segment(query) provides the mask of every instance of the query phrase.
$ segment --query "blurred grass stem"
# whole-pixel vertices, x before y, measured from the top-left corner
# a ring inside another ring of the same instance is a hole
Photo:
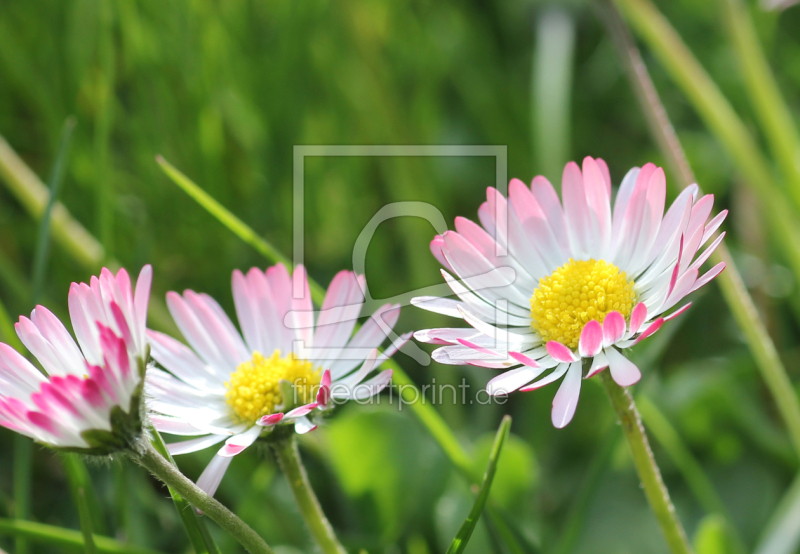
[[[302,463],[294,434],[287,438],[278,440],[271,444],[292,492],[299,510],[316,543],[324,554],[347,554],[345,550],[336,537],[331,525],[327,519],[311,486],[305,469]]]
[[[800,455],[800,404],[775,346],[762,321],[726,246],[723,241],[711,257],[712,263],[726,262],[726,268],[716,280],[737,323],[744,334],[749,348],[778,408],[790,435],[796,453]],[[671,166],[676,169],[684,187],[696,181],[683,149],[676,135],[647,70],[625,24],[613,6],[607,12],[607,21],[610,32],[618,47],[641,108],[645,114],[652,134]],[[630,17],[647,41],[664,56],[672,59],[671,66],[693,68],[687,78],[694,76],[712,90],[698,93],[711,95],[711,101],[718,97],[723,104],[721,118],[729,123],[736,133],[738,118],[702,69],[665,19],[646,0],[615,0],[631,12]],[[781,206],[767,220],[774,221],[787,210],[786,201],[767,192],[759,194],[760,199],[769,198],[769,206]],[[744,140],[750,139],[743,128]],[[747,177],[757,178],[758,171]],[[757,150],[752,154],[758,158]],[[760,167],[760,161],[754,164]]]
[[[630,392],[617,384],[610,375],[610,371],[606,370],[600,373],[602,383],[616,413],[631,452],[635,466],[651,509],[657,520],[672,553],[677,554],[691,554],[692,550],[684,530],[678,518],[652,453],[640,416]]]
[[[130,457],[137,463],[149,471],[157,478],[176,491],[192,505],[209,517],[235,538],[251,554],[274,554],[274,552],[258,534],[237,516],[215,499],[207,494],[194,483],[186,477],[173,465],[157,451],[149,441],[143,441],[141,451],[137,452],[129,452]]]

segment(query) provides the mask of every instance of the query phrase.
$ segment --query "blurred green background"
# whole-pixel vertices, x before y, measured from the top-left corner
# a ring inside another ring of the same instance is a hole
[[[212,294],[232,315],[231,270],[270,265],[169,181],[154,161],[159,153],[285,253],[292,254],[292,146],[307,144],[506,144],[509,177],[530,178],[542,173],[558,184],[563,163],[589,155],[606,159],[616,184],[631,166],[665,162],[650,135],[619,56],[593,3],[388,0],[221,1],[0,0],[0,133],[44,182],[53,169],[64,119],[73,114],[78,122],[68,157],[61,198],[67,209],[103,244],[105,255],[135,272],[146,262],[155,266],[154,299],[184,287]],[[633,353],[644,369],[643,390],[665,421],[644,417],[677,441],[653,440],[655,454],[688,532],[706,552],[727,552],[720,516],[728,517],[748,552],[756,546],[797,470],[797,457],[749,353],[715,285],[697,295],[692,310]],[[501,415],[515,417],[492,495],[535,553],[666,553],[602,388],[587,380],[575,419],[564,431],[553,430],[548,412],[556,387],[513,396],[504,405],[436,405],[482,471]],[[348,406],[303,441],[303,455],[325,510],[348,548],[388,554],[443,552],[471,507],[474,496],[412,413],[386,406]],[[474,218],[496,171],[492,158],[310,158],[305,165],[305,255],[310,274],[325,285],[338,270],[351,268],[353,243],[365,224],[384,204],[405,199],[433,203],[451,226],[456,214]],[[785,306],[798,289],[766,227],[757,196],[744,185],[735,162],[645,47],[642,53],[703,190],[716,194],[716,209],[730,208],[726,241],[792,376],[798,381],[798,318]],[[189,545],[166,491],[124,460],[89,466],[106,517],[104,534],[166,552],[189,552]],[[314,551],[282,477],[267,454],[253,449],[235,459],[217,495],[284,554]],[[659,1],[657,6],[682,36],[763,147],[719,2]],[[382,224],[368,250],[367,275],[373,297],[382,298],[442,282],[427,245],[435,231],[423,220],[404,218]],[[0,297],[13,318],[32,309],[31,274],[39,224],[6,186],[0,187]],[[797,118],[800,99],[800,8],[767,12],[754,3],[747,8],[784,97]],[[35,447],[31,519],[77,530],[78,519],[58,456]],[[86,281],[97,271],[55,242],[41,301],[63,315],[70,281]],[[468,382],[476,393],[491,376],[490,370],[419,365],[401,354],[396,359],[419,384]],[[12,433],[0,428],[0,517],[13,517]],[[407,306],[397,327],[401,332],[454,322]],[[467,552],[506,552],[490,525],[481,522]],[[703,502],[689,482],[699,470],[709,478],[722,503]],[[214,451],[178,458],[186,474],[195,480]],[[237,552],[237,545],[211,525],[223,552]],[[667,167],[671,198],[676,195],[678,177]],[[31,543],[29,552],[60,552],[56,549]],[[13,540],[0,536],[0,548],[14,552]],[[700,463],[682,471],[681,454]]]

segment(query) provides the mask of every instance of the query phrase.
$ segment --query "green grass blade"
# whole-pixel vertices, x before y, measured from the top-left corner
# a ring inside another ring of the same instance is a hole
[[[800,527],[797,523],[800,519],[800,474],[794,480],[791,486],[784,496],[762,534],[755,549],[753,554],[795,554],[800,547]]]
[[[195,510],[179,493],[168,487],[171,497],[196,554],[221,554],[208,530],[204,520],[198,517]],[[164,442],[158,431],[153,428],[151,430],[152,438],[152,442],[157,451],[174,465],[174,461],[168,451]]]
[[[464,551],[479,520],[488,499],[498,460],[505,440],[509,433],[512,418],[506,414],[503,419],[497,433],[490,455],[489,460],[480,490],[476,500],[467,518],[459,530],[447,551],[447,554],[459,554]]]
[[[84,549],[84,539],[80,532],[49,525],[33,522],[4,519],[0,518],[0,535],[19,537],[24,537],[32,542],[59,546],[72,551],[80,551]],[[106,537],[95,536],[94,539],[98,553],[109,554],[162,554],[157,551],[146,548],[125,544]]]
[[[721,3],[725,22],[734,47],[745,84],[745,89],[748,94],[775,160],[788,184],[790,193],[800,210],[800,164],[797,159],[800,154],[800,136],[795,125],[793,115],[783,97],[761,46],[752,21],[746,7],[741,0],[723,0]]]
[[[168,162],[161,156],[157,156],[156,161],[169,178],[218,220],[246,243],[250,245],[267,258],[275,263],[282,263],[292,268],[292,262],[253,230],[228,210],[176,168]],[[317,286],[315,291],[312,284],[312,295],[315,301],[320,302],[325,292]]]
[[[70,115],[64,123],[55,162],[48,185],[49,191],[48,200],[40,221],[33,266],[32,287],[32,302],[33,306],[38,302],[42,292],[50,247],[50,238],[51,217],[60,193],[63,180],[63,176],[72,136],[76,123],[76,119]]]
[[[38,177],[13,150],[1,135],[0,138],[0,177],[25,210],[36,220],[41,219],[45,211],[49,197],[47,188]],[[51,229],[53,237],[76,261],[86,268],[94,270],[101,266],[105,258],[103,247],[66,209],[59,201],[52,208]]]
[[[574,18],[565,10],[557,7],[548,9],[536,19],[536,40],[532,76],[532,107],[534,138],[534,158],[536,162],[536,174],[543,174],[553,182],[558,184],[565,164],[569,161],[570,150],[570,114],[574,52],[576,37]]]

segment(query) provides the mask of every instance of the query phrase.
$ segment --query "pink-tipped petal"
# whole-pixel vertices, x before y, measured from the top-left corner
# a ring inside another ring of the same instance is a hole
[[[317,404],[322,407],[326,407],[327,406],[331,396],[331,373],[329,369],[326,369],[321,380],[316,399]]]
[[[579,353],[582,358],[590,358],[595,356],[601,351],[603,344],[603,327],[597,320],[590,320],[584,327],[581,333],[579,344]]]
[[[563,363],[570,363],[580,360],[569,348],[557,341],[549,341],[546,345],[547,352],[556,360]]]
[[[635,340],[634,344],[637,344],[657,332],[663,324],[666,318],[660,317],[652,322]]]
[[[677,261],[674,267],[672,275],[670,281],[667,297],[669,297],[673,291],[675,287],[678,277],[684,245],[684,235],[681,234],[679,251]]]
[[[674,312],[664,318],[664,322],[669,321],[675,318],[685,312],[692,304],[692,302],[689,302]]]
[[[551,419],[554,426],[559,429],[564,428],[572,419],[575,413],[579,398],[582,378],[582,374],[581,363],[572,363],[555,396],[552,404]]]
[[[609,366],[612,377],[617,384],[624,387],[630,386],[639,381],[641,377],[641,373],[637,366],[634,364],[618,351],[614,348],[609,348],[604,350],[609,362]]]
[[[720,262],[712,268],[700,278],[696,280],[689,292],[690,293],[695,291],[707,284],[717,276],[724,270],[725,266],[725,262]]]
[[[445,242],[441,235],[436,235],[430,244],[430,249],[432,254],[443,267],[452,272],[453,270],[450,264],[447,260],[444,254],[443,249]]]
[[[605,354],[602,352],[593,358],[591,366],[585,378],[588,379],[607,368],[609,364],[608,360]]]
[[[631,314],[630,323],[630,328],[629,330],[631,334],[638,332],[647,317],[647,306],[641,302],[635,306]]]
[[[319,406],[316,402],[313,402],[296,408],[285,414],[285,419],[293,419],[300,418],[310,413]]]
[[[519,389],[530,382],[541,374],[543,370],[523,366],[506,372],[490,380],[486,386],[486,391],[489,395],[494,396],[502,394],[508,394]]]
[[[257,423],[257,424],[262,426],[267,427],[273,426],[279,423],[284,417],[284,413],[273,413],[275,414],[270,414],[262,417]]]
[[[626,330],[626,325],[625,320],[621,313],[616,311],[612,311],[606,315],[603,324],[603,342],[605,347],[611,346],[622,339]]]
[[[509,356],[521,363],[527,366],[534,368],[539,368],[540,366],[538,362],[527,356],[519,352],[509,352]]]

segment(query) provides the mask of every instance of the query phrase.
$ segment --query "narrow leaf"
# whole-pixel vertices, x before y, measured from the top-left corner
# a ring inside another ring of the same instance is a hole
[[[24,537],[32,542],[60,546],[75,551],[80,551],[84,546],[84,540],[82,534],[76,531],[34,522],[14,520],[0,518],[0,535],[19,537]],[[128,545],[106,537],[95,536],[94,539],[98,553],[107,554],[161,554],[157,551],[133,545]]]
[[[506,415],[503,419],[496,435],[483,481],[475,503],[470,512],[447,551],[447,554],[459,554],[464,551],[479,520],[489,496],[492,483],[497,467],[498,460],[504,443],[510,429],[511,417]]]

